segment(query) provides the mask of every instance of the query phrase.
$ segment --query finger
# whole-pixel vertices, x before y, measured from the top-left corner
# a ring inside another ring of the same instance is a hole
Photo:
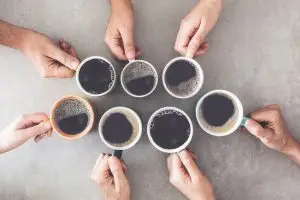
[[[134,59],[136,55],[136,51],[134,43],[133,30],[130,28],[124,28],[120,30],[120,35],[121,33],[124,48],[125,54],[128,60]]]
[[[122,164],[119,159],[114,156],[110,156],[108,160],[109,167],[113,176],[114,180],[114,181],[116,188],[121,188],[125,181],[126,183],[127,181],[127,179],[125,174],[124,173],[123,169]]]
[[[48,56],[53,59],[57,61],[66,67],[70,68],[68,69],[76,70],[80,63],[79,63],[78,59],[67,53],[59,48],[55,45],[53,44],[50,49],[50,51]]]
[[[190,155],[191,155],[194,160],[197,160],[198,158],[196,154],[189,148],[185,149],[187,150]]]
[[[193,158],[192,157],[186,150],[184,150],[179,153],[178,154],[181,161],[185,167],[190,176],[192,181],[196,179],[194,178],[197,177],[202,174]]]
[[[269,138],[273,135],[272,131],[266,128],[265,129],[257,122],[255,120],[249,119],[245,124],[245,128],[252,134],[260,139]]]
[[[70,78],[74,75],[75,71],[68,68],[58,62],[52,61],[48,61],[53,63],[48,64],[48,67],[51,68],[51,71],[48,72],[48,77],[66,78]]]
[[[48,122],[42,122],[37,125],[27,128],[23,129],[20,130],[24,136],[27,136],[25,137],[30,138],[38,135],[42,135],[46,133],[52,129],[52,125],[51,125],[50,121],[46,121]]]
[[[182,163],[179,157],[175,152],[174,154],[172,154],[168,157],[167,161],[167,165],[169,172],[170,175],[175,174],[179,174],[178,171],[179,173],[181,166],[182,168]]]
[[[97,170],[95,169],[98,169],[100,164],[103,159],[105,155],[104,153],[101,153],[98,157],[95,164],[93,168],[93,172]]]
[[[203,43],[207,33],[206,28],[206,21],[204,20],[202,20],[199,28],[195,34],[191,39],[188,45],[186,56],[187,57],[193,58],[200,47],[202,43]]]
[[[27,124],[28,122],[36,124],[42,122],[50,121],[49,120],[49,118],[47,114],[42,112],[38,112],[38,113],[25,114],[21,117],[21,121],[25,124],[25,123]]]
[[[93,168],[95,168],[91,176],[91,179],[95,181],[97,183],[105,182],[110,176],[110,171],[108,163],[108,156],[105,155],[102,159],[99,159],[98,157],[98,166],[96,162],[96,166]]]
[[[273,122],[276,117],[280,114],[280,107],[278,105],[274,104],[267,106],[263,108],[259,109],[254,112],[250,114],[250,117],[256,121],[261,122],[265,121],[268,122]]]
[[[61,40],[60,38],[59,43],[60,48],[72,56],[78,59],[77,53],[76,52],[74,48],[66,41],[62,39]]]
[[[179,30],[176,40],[174,49],[182,55],[185,56],[187,51],[187,48],[191,38],[195,33],[198,30],[195,27],[190,25],[186,23],[182,23]]]
[[[203,45],[202,43],[200,47],[195,54],[195,56],[197,56],[205,54],[207,51],[209,46],[208,43],[204,42]]]
[[[39,143],[46,135],[47,134],[43,134],[35,136],[34,141],[36,142],[34,143]]]
[[[46,133],[47,138],[48,137],[52,137],[52,131],[53,133],[52,129]]]
[[[122,47],[121,46],[117,44],[112,42],[108,42],[107,44],[113,54],[120,60],[127,60],[127,58]]]

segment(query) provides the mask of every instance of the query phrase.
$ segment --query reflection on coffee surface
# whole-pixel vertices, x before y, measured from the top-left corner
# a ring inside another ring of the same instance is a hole
[[[231,99],[219,94],[214,94],[209,96],[204,99],[202,105],[202,109],[203,117],[209,125],[214,126],[222,126],[233,116],[234,112],[234,105]]]
[[[127,90],[131,93],[139,96],[148,94],[153,88],[155,84],[156,78],[156,74],[152,67],[147,63],[140,61],[136,61],[127,66],[127,67],[123,73],[123,81]]]
[[[131,138],[132,134],[133,128],[131,124],[125,115],[121,113],[113,113],[106,119],[102,129],[103,131],[103,136],[106,141],[113,144],[118,143],[122,143],[126,142]]]
[[[80,101],[76,99],[66,99],[59,105],[58,106],[54,112],[54,119],[58,126],[60,130],[66,134],[75,135],[80,133],[84,131],[87,127],[89,123],[89,117],[90,117],[88,109],[83,102]]]
[[[104,60],[98,59],[92,59],[83,64],[84,65],[80,68],[79,75],[79,81],[83,89],[89,93],[94,94],[101,94],[105,92],[111,88],[113,84],[115,78],[114,76],[114,72],[112,67],[109,63]]]
[[[195,91],[200,83],[200,74],[198,70],[194,64],[188,61],[184,60],[177,60],[170,65],[166,72],[165,79],[167,86],[171,92],[177,95],[181,96],[185,96],[189,95]]]
[[[165,149],[175,149],[181,146],[188,140],[190,133],[191,129],[190,124],[188,120],[182,113],[172,110],[166,110],[164,111],[163,111],[153,118],[150,131],[152,137],[155,143],[159,146]]]

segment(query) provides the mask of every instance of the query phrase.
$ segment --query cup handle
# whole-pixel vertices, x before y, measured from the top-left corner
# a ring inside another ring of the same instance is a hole
[[[129,63],[135,62],[135,58],[127,60],[129,61]]]
[[[245,126],[246,122],[250,119],[247,117],[243,117],[242,121],[241,122],[241,126]]]
[[[114,150],[113,155],[114,156],[120,159],[121,159],[123,150]]]

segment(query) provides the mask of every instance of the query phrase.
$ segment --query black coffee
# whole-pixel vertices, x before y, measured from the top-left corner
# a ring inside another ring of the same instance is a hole
[[[103,60],[97,59],[93,59],[88,61],[81,67],[79,74],[79,81],[84,90],[92,94],[100,94],[105,92],[111,88],[114,77],[112,66],[107,62]]]
[[[58,125],[59,127],[64,133],[72,135],[78,134],[84,131],[86,128],[88,124],[89,118],[87,114],[86,113],[82,113],[77,115],[66,117],[58,121]]]
[[[181,83],[189,81],[191,79],[196,76],[196,72],[195,67],[192,63],[184,60],[178,60],[171,64],[166,73],[166,83],[171,86],[177,86]]]
[[[106,141],[113,144],[118,144],[127,142],[131,138],[133,131],[133,129],[132,125],[124,114],[118,113],[114,113],[109,116],[104,123],[102,130],[103,136]]]
[[[202,105],[202,109],[203,117],[208,124],[212,126],[222,126],[233,116],[235,108],[233,102],[228,98],[222,95],[218,94],[214,94],[209,96],[204,99]]]
[[[181,146],[188,140],[190,133],[191,128],[189,122],[185,116],[172,111],[173,110],[169,110],[168,113],[158,116],[154,117],[152,126],[150,132],[151,130],[151,135],[155,143],[159,146],[165,149],[175,149]]]
[[[154,76],[150,75],[148,76],[146,76],[134,79],[130,81],[126,84],[126,88],[133,94],[138,95],[144,95],[148,93],[153,89],[155,80]]]

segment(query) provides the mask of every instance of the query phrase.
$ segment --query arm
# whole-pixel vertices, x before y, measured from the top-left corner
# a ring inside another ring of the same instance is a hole
[[[289,146],[290,146],[289,150],[282,152],[286,155],[292,160],[300,166],[300,145],[296,140],[292,139],[289,143],[290,143]]]
[[[58,77],[63,78],[72,77],[75,71],[79,64],[75,50],[71,46],[70,44],[63,40],[60,40],[58,45],[54,44],[46,35],[36,32],[32,30],[19,27],[0,20],[0,45],[4,45],[9,47],[14,48],[22,52],[34,65],[43,77]]]
[[[22,46],[24,35],[28,34],[28,30],[26,29],[21,28],[5,22],[2,20],[0,20],[0,44],[6,46],[16,49],[20,50],[22,49],[21,45]]]

